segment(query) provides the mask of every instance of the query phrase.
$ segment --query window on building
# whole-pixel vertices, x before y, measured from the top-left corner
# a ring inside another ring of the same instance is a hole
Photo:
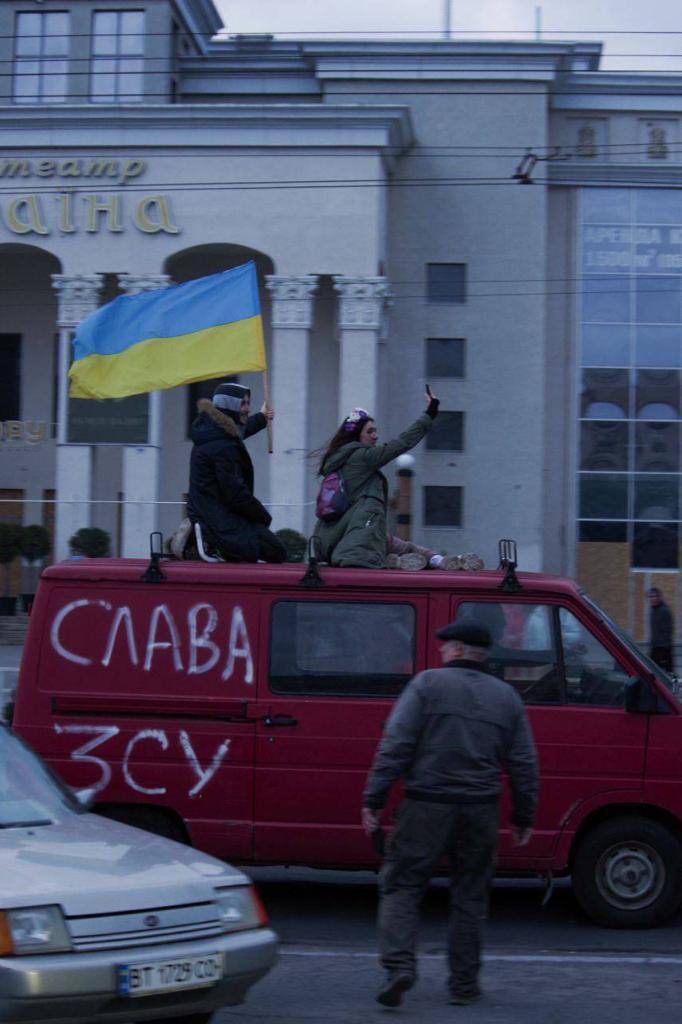
[[[186,429],[187,437],[189,438],[192,424],[198,414],[197,405],[198,401],[204,398],[211,399],[216,389],[219,384],[228,382],[235,383],[239,382],[238,375],[204,380],[190,384],[187,388],[187,418]]]
[[[0,420],[20,420],[20,383],[21,335],[15,334],[0,334]]]
[[[119,101],[128,102],[141,101],[143,97],[144,11],[95,11],[93,18],[91,78],[90,98],[92,102],[107,103]]]
[[[465,378],[465,338],[426,338],[425,376],[427,381],[439,378]]]
[[[67,99],[69,44],[69,16],[67,12],[20,12],[16,14],[15,31],[13,97],[14,103],[54,103],[63,102]]]
[[[438,416],[434,421],[431,429],[426,437],[426,449],[432,451],[451,451],[462,452],[464,447],[464,413],[459,411],[449,411],[445,410],[439,412]]]
[[[583,188],[580,234],[582,253],[580,348],[581,353],[578,472],[578,573],[581,583],[609,602],[616,617],[639,637],[645,634],[645,603],[626,596],[648,586],[643,577],[635,573],[635,588],[630,592],[627,577],[629,570],[674,570],[679,567],[682,469],[682,268],[679,264],[679,242],[682,229],[682,201],[678,190],[642,188],[623,189]]]
[[[450,303],[461,304],[467,301],[467,265],[463,263],[427,263],[427,301],[433,303]]]
[[[279,601],[272,608],[270,664],[270,687],[273,692],[349,696],[357,695],[386,696],[398,693],[415,672],[416,609],[408,603],[337,602],[326,601]]]
[[[526,703],[535,704],[556,703],[562,701],[562,682],[554,628],[553,609],[549,606],[523,603],[465,602],[458,606],[457,620],[473,618],[482,622],[488,627],[493,641],[486,664],[486,670],[514,686]]]
[[[426,527],[461,527],[463,523],[463,488],[459,486],[440,486],[428,485],[423,488],[423,522]]]

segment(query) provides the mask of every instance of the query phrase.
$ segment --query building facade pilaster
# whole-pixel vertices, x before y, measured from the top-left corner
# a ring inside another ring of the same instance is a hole
[[[100,294],[104,281],[104,274],[52,274],[52,283],[58,297],[58,316],[59,342],[57,376],[57,439],[55,481],[56,500],[54,549],[57,562],[69,556],[69,539],[79,528],[90,526],[92,521],[92,492],[93,454],[91,445],[68,445],[69,380],[68,373],[72,358],[72,338],[76,327],[98,307]]]
[[[317,275],[292,276],[270,275],[265,278],[272,302],[271,327],[272,404],[277,413],[274,425],[275,450],[270,461],[270,492],[274,525],[278,528],[287,527],[306,534],[308,517],[306,507],[309,474],[307,465],[308,439],[310,333],[313,324],[314,296],[318,283]]]
[[[123,557],[143,557],[149,552],[149,535],[159,528],[160,471],[162,435],[162,391],[153,391],[149,395],[148,445],[124,445],[122,455],[122,485],[124,500],[122,520],[121,553]],[[142,274],[120,273],[118,277],[119,287],[124,294],[131,296],[168,287],[172,282],[171,276],[164,274]]]
[[[335,290],[339,296],[338,317],[339,343],[339,420],[343,419],[355,407],[366,408],[372,415],[377,415],[379,397],[379,343],[383,336],[387,309],[390,299],[389,281],[384,277],[365,277],[335,276],[333,280]]]

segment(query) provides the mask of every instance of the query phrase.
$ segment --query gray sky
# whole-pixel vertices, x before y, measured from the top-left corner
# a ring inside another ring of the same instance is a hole
[[[605,45],[605,68],[682,72],[682,18],[679,0],[541,0],[451,0],[453,38],[496,38],[489,33],[505,32],[500,38],[534,38],[536,6],[542,6],[543,39],[601,40]],[[425,33],[443,34],[445,0],[216,0],[229,33],[271,32],[284,38],[307,36],[311,34],[356,36],[395,32],[400,39],[411,33],[417,38],[430,38]]]

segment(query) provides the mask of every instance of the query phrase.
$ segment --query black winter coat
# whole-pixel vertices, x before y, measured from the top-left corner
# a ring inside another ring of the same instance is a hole
[[[672,644],[673,625],[671,612],[669,607],[665,601],[661,601],[659,604],[650,608],[650,643],[651,647],[670,647]]]
[[[219,548],[222,555],[228,560],[256,562],[259,556],[258,535],[258,523],[268,528],[272,517],[253,494],[254,474],[252,462],[234,421],[205,398],[198,402],[199,415],[192,425],[190,435],[193,445],[191,456],[188,513],[193,522],[200,521],[207,529],[210,538]],[[260,413],[249,417],[243,436],[248,437],[264,428],[267,422],[265,416]]]

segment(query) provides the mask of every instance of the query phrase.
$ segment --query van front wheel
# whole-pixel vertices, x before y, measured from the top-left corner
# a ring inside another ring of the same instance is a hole
[[[641,817],[623,817],[601,823],[593,828],[581,841],[576,854],[572,876],[575,895],[585,913],[597,923],[614,928],[648,928],[661,924],[677,910],[682,900],[682,845],[670,830],[658,822]]]

